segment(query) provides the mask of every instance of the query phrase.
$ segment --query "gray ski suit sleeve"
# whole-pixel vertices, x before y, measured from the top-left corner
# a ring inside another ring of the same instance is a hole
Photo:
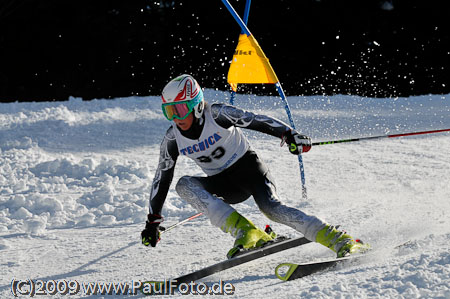
[[[276,137],[281,138],[286,131],[291,130],[291,127],[285,123],[269,116],[258,114],[238,108],[237,107],[225,104],[212,104],[211,107],[213,117],[218,124],[226,128],[233,126],[257,131]]]
[[[173,178],[176,162],[178,155],[178,148],[172,126],[167,130],[160,147],[160,154],[158,166],[154,177],[151,189],[149,213],[152,214],[156,214],[160,215],[171,183]]]

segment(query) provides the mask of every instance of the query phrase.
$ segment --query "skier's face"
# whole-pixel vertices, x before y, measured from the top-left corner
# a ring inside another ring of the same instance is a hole
[[[175,119],[172,120],[176,123],[177,127],[184,131],[189,130],[189,129],[192,125],[194,120],[194,116],[192,111],[185,119],[181,120],[175,118]]]

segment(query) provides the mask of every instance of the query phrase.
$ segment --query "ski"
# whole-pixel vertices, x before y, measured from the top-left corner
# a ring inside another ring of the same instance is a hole
[[[376,251],[369,250],[365,252],[348,256],[341,258],[336,258],[315,262],[303,263],[299,264],[293,263],[283,263],[278,265],[275,269],[275,274],[280,280],[287,281],[298,279],[321,271],[327,270],[331,270],[335,268],[339,265],[350,264],[359,262],[363,259],[376,254]],[[410,240],[393,247],[393,249],[398,249],[408,245],[412,242]]]
[[[312,262],[299,264],[291,263],[283,263],[278,265],[275,270],[275,275],[280,279],[284,281],[288,281],[293,280],[307,276],[316,273],[320,271],[332,269],[341,264],[348,263],[352,263],[357,261],[367,256],[367,254],[359,254],[357,255],[353,255],[346,257],[316,262]]]
[[[299,238],[287,239],[282,241],[271,243],[256,249],[245,251],[232,258],[212,265],[176,278],[169,280],[172,285],[178,285],[182,283],[189,283],[208,276],[257,259],[279,252],[309,243],[311,242],[304,237],[297,237]],[[158,291],[158,284],[161,288],[167,284],[167,280],[165,281],[146,281],[141,288],[142,292],[147,295],[152,295],[152,293],[146,293],[144,287],[146,284],[152,284],[152,291]]]

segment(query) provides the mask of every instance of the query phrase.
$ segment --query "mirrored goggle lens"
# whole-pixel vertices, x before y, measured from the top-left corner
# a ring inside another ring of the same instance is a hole
[[[167,104],[162,107],[166,116],[168,120],[173,120],[174,118],[183,119],[192,111],[189,108],[187,103],[180,103],[178,104],[171,104],[167,105]]]

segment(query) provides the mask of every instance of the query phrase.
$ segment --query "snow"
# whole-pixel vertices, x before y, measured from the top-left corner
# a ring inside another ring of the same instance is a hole
[[[233,242],[232,238],[211,225],[205,217],[200,217],[164,234],[156,248],[147,248],[140,244],[140,234],[146,218],[150,186],[157,164],[161,139],[169,123],[160,112],[160,98],[151,96],[86,101],[73,97],[65,102],[17,103],[0,103],[0,298],[12,298],[11,285],[12,280],[60,280],[84,282],[125,282],[170,279],[222,260]],[[274,267],[280,262],[303,262],[332,257],[333,253],[317,244],[310,244],[246,264],[203,279],[210,284],[221,280],[234,284],[236,297],[248,298],[297,296],[311,298],[367,297],[414,298],[450,298],[450,186],[450,134],[446,133],[318,146],[303,156],[308,190],[308,200],[302,200],[297,158],[279,146],[279,141],[260,133],[245,131],[253,147],[268,165],[277,182],[279,195],[285,203],[320,217],[333,224],[339,224],[351,234],[372,244],[377,253],[360,265],[354,265],[289,282],[281,282],[274,275]],[[370,98],[338,95],[329,97],[288,97],[297,129],[317,141],[450,128],[450,95],[428,95],[405,98]],[[284,106],[277,97],[238,95],[235,105],[280,118],[287,122]],[[197,213],[177,196],[173,184],[168,195],[163,213],[168,226]],[[235,207],[260,226],[270,223],[279,234],[295,236],[301,235],[287,227],[271,222],[258,211],[252,198]],[[191,161],[180,157],[176,168],[174,182],[183,175],[201,175],[201,170]],[[207,89],[204,95],[209,102],[228,102],[229,94]],[[73,298],[86,296],[81,290]],[[398,249],[393,247],[408,241],[406,245]]]

